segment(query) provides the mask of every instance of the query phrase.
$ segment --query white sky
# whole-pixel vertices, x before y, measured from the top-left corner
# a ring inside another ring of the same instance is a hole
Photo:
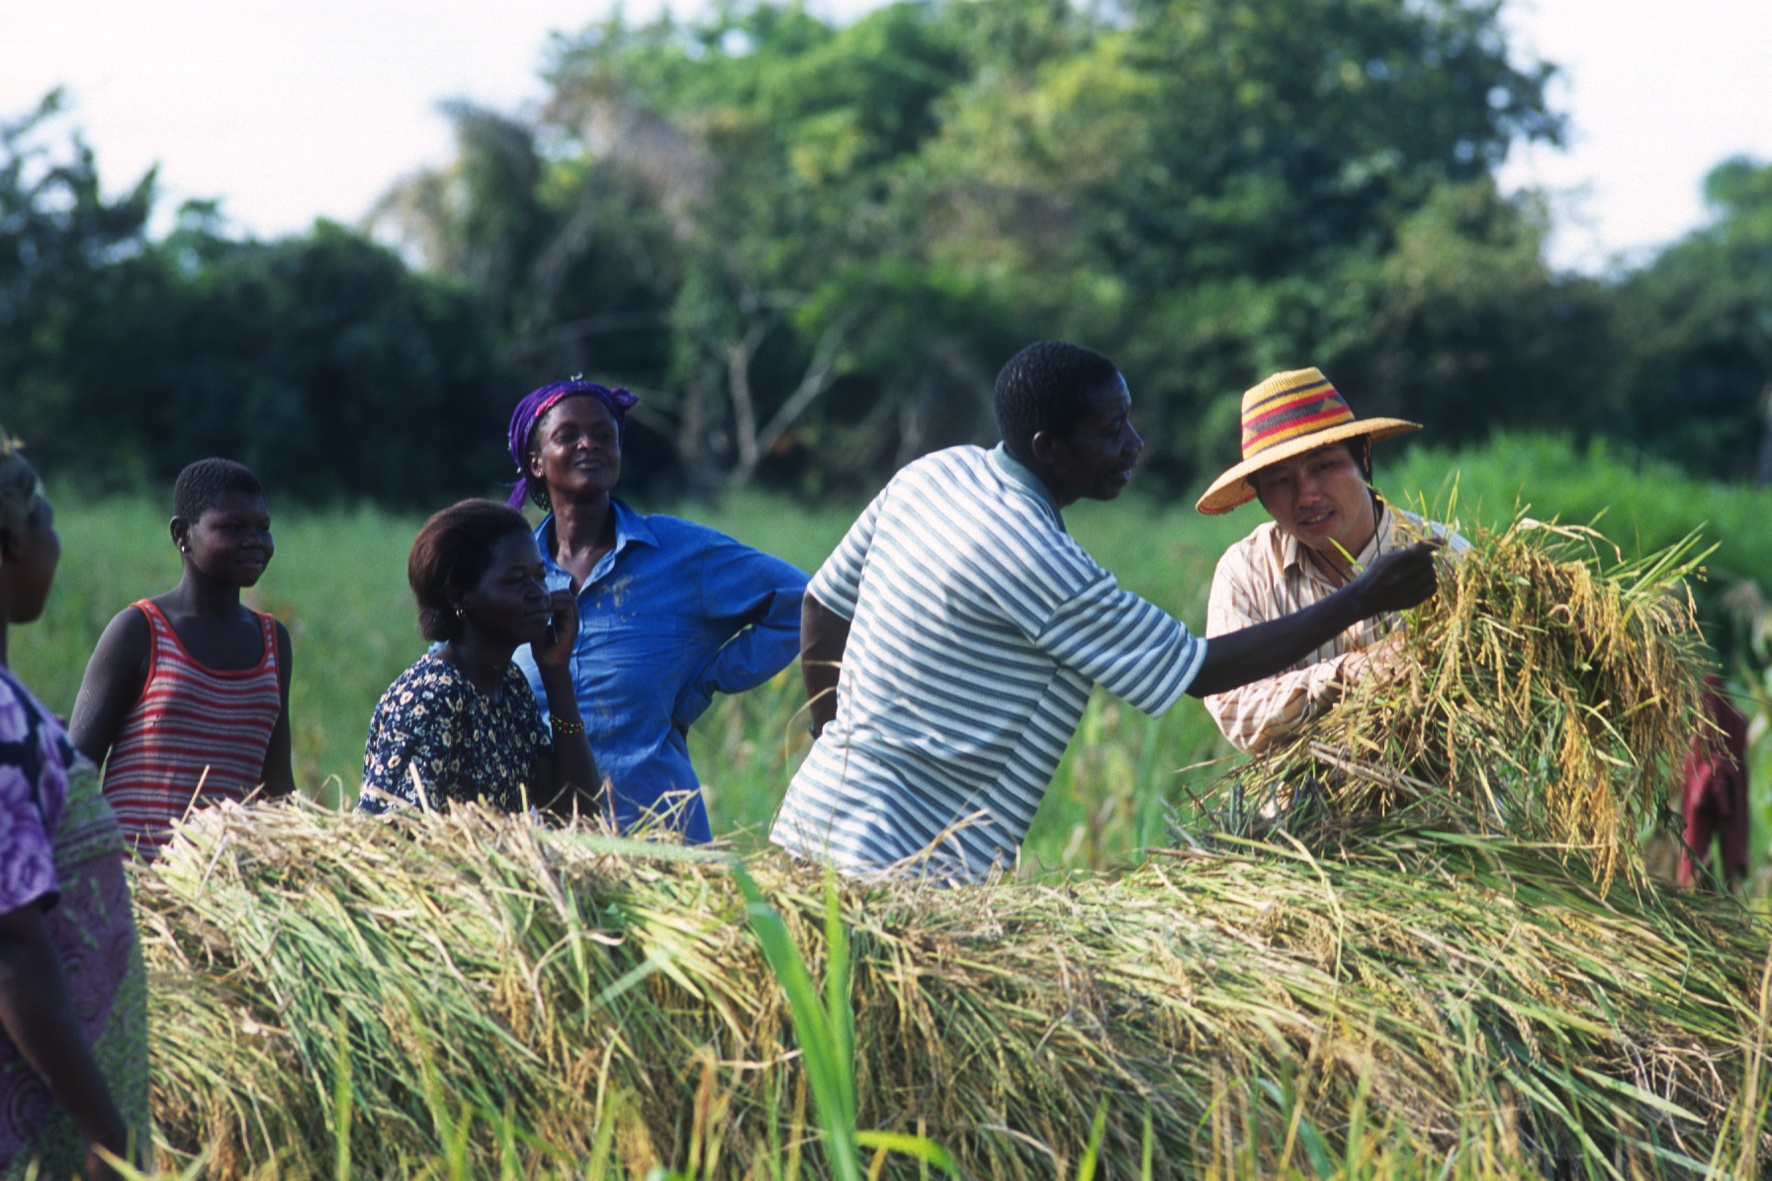
[[[1639,256],[1707,220],[1700,190],[1703,175],[1727,156],[1742,154],[1772,162],[1772,0],[1510,0],[1507,21],[1517,46],[1564,67],[1564,79],[1552,89],[1553,106],[1571,115],[1569,150],[1516,149],[1501,175],[1508,187],[1537,186],[1551,191],[1557,228],[1550,254],[1559,265],[1591,271],[1603,269],[1619,256]]]
[[[219,197],[237,227],[268,236],[305,229],[317,215],[354,223],[396,178],[449,156],[449,135],[437,101],[462,96],[506,110],[541,94],[536,75],[551,30],[575,30],[609,12],[608,0],[0,0],[0,118],[16,117],[56,84],[65,84],[109,188],[120,189],[158,161],[166,212],[186,197]],[[1551,250],[1557,264],[1591,271],[1670,240],[1704,220],[1699,184],[1707,168],[1734,152],[1772,161],[1772,0],[1512,0],[1509,19],[1519,44],[1565,66],[1568,76],[1553,96],[1572,117],[1571,150],[1518,152],[1502,174],[1508,186],[1541,185],[1553,190],[1559,228]],[[826,0],[814,10],[854,12],[868,0]],[[660,0],[629,0],[629,16],[650,16]]]

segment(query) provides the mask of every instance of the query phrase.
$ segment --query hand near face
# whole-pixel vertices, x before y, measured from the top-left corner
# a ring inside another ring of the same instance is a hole
[[[579,620],[577,600],[570,590],[562,589],[550,592],[550,625],[544,638],[533,643],[531,649],[533,657],[542,669],[566,667],[572,653],[578,632]]]
[[[1437,590],[1436,559],[1444,543],[1440,538],[1432,538],[1379,555],[1349,587],[1357,590],[1366,617],[1411,608],[1434,596]]]

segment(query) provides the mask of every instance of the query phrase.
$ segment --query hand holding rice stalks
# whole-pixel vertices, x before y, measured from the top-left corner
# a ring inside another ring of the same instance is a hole
[[[1547,525],[1520,516],[1501,534],[1476,533],[1472,551],[1443,568],[1440,594],[1407,616],[1397,647],[1318,721],[1229,774],[1224,783],[1242,817],[1289,811],[1288,825],[1301,836],[1338,839],[1379,817],[1463,833],[1504,836],[1553,845],[1565,862],[1579,855],[1602,883],[1640,873],[1639,838],[1646,821],[1657,816],[1700,718],[1701,639],[1683,582],[1701,562],[1696,533],[1668,550],[1633,561],[1604,558],[1605,539],[1591,528]]]

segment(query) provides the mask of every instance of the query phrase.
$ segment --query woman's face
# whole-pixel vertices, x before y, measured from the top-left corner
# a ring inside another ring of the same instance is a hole
[[[8,619],[2,622],[20,624],[33,622],[40,617],[45,607],[61,552],[61,542],[53,524],[54,510],[46,499],[39,499],[22,528],[0,538],[0,574],[7,579]]]
[[[564,397],[539,420],[534,430],[529,473],[545,484],[551,501],[572,501],[611,492],[620,476],[621,450],[619,430],[612,414],[599,400],[586,394]]]
[[[270,514],[262,494],[235,492],[224,496],[192,522],[175,517],[171,533],[178,547],[202,573],[225,584],[249,588],[256,585],[274,553]]]
[[[545,584],[545,567],[534,538],[527,533],[511,533],[494,544],[490,564],[478,583],[464,595],[458,605],[466,623],[499,640],[517,644],[538,642],[544,639],[551,619],[550,596]]]

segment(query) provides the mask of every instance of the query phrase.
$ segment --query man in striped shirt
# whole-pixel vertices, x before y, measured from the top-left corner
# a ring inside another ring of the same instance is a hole
[[[1386,504],[1372,489],[1371,443],[1418,429],[1416,424],[1389,418],[1356,419],[1341,395],[1317,369],[1278,372],[1244,394],[1242,409],[1242,461],[1217,479],[1197,503],[1203,514],[1223,513],[1258,497],[1272,517],[1227,551],[1217,566],[1209,600],[1207,635],[1230,632],[1297,612],[1337,592],[1380,555],[1425,535],[1445,538],[1454,554],[1470,548],[1465,538]],[[1283,740],[1326,709],[1390,650],[1383,641],[1396,619],[1384,616],[1359,621],[1276,675],[1207,697],[1205,704],[1229,742],[1250,753]]]
[[[965,445],[931,454],[903,468],[864,512],[811,582],[803,605],[802,663],[817,740],[787,793],[770,835],[775,844],[853,874],[908,869],[952,882],[980,880],[1010,866],[1096,682],[1153,716],[1190,694],[1219,692],[1277,672],[1363,618],[1420,603],[1434,592],[1433,542],[1392,551],[1338,593],[1293,616],[1207,641],[1119,585],[1065,530],[1060,510],[1081,498],[1113,500],[1128,483],[1144,444],[1131,423],[1127,384],[1107,357],[1071,343],[1043,340],[1015,355],[997,378],[995,409],[1004,442],[993,450]]]

